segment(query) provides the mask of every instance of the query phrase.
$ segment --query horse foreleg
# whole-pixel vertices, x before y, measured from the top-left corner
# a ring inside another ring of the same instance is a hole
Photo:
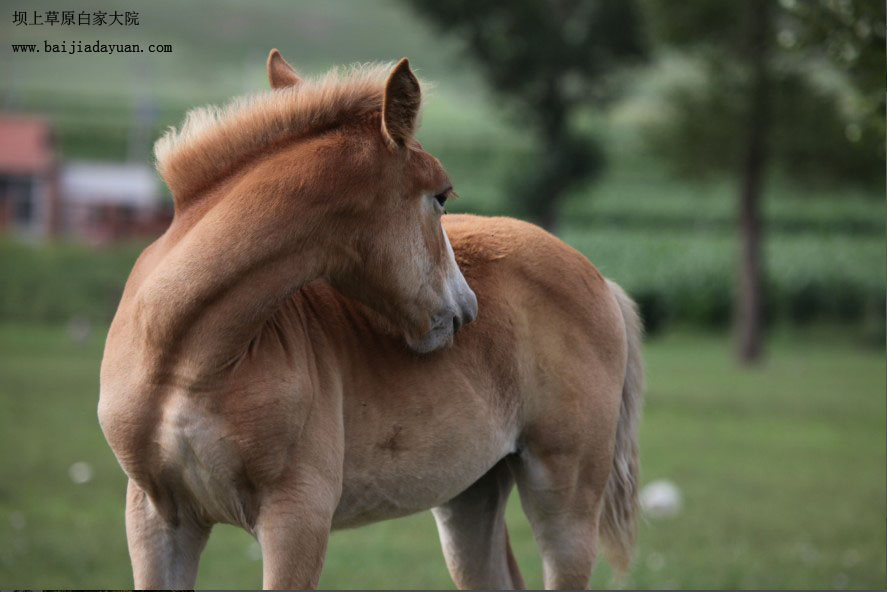
[[[322,571],[335,505],[330,502],[336,498],[323,487],[307,489],[303,486],[274,492],[263,502],[256,528],[256,534],[262,549],[263,559],[263,589],[315,589]]]
[[[185,512],[174,509],[175,517],[163,515],[141,488],[130,479],[127,492],[126,521],[127,541],[133,569],[135,589],[194,589],[199,559],[208,538],[210,527],[199,523]]]
[[[447,503],[432,510],[436,521],[448,569],[455,583],[462,589],[506,589],[523,588],[524,583],[509,546],[504,515],[508,496],[513,484],[513,477],[505,462],[501,461],[469,488]]]

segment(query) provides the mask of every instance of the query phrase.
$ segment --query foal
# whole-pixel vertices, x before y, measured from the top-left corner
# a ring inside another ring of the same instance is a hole
[[[374,65],[312,81],[302,80],[274,50],[267,65],[273,91],[224,108],[192,110],[180,131],[172,130],[156,144],[157,167],[174,195],[176,211],[171,227],[140,256],[130,276],[108,336],[102,365],[99,419],[107,439],[129,479],[125,517],[136,588],[193,588],[199,557],[214,523],[237,524],[257,537],[263,552],[263,583],[266,588],[316,587],[330,531],[432,509],[451,576],[462,587],[510,588],[524,585],[509,547],[504,517],[507,496],[515,482],[543,558],[545,587],[585,588],[595,559],[599,531],[613,563],[626,567],[634,537],[638,465],[636,436],[641,400],[640,326],[632,302],[579,253],[535,226],[505,218],[441,215],[452,185],[441,165],[414,140],[421,87],[404,59],[389,72]]]

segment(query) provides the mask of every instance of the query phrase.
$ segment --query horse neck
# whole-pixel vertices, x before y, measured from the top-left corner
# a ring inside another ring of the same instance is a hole
[[[279,196],[265,196],[252,192],[240,196],[235,189],[230,193],[214,197],[214,204],[202,206],[205,212],[182,212],[158,245],[156,253],[148,253],[145,265],[152,268],[140,283],[129,308],[136,324],[133,328],[146,343],[145,358],[155,371],[189,381],[205,380],[232,366],[247,350],[251,341],[284,300],[302,286],[323,274],[327,264],[320,259],[327,250],[310,236],[310,228],[315,227],[307,216],[302,218],[285,209]]]

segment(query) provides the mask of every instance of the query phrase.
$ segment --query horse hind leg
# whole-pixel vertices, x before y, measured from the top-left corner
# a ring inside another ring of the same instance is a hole
[[[211,528],[183,515],[173,523],[159,511],[144,491],[130,479],[127,492],[126,522],[127,540],[132,564],[135,589],[194,589],[200,555],[207,541]]]
[[[579,453],[566,453],[562,450],[549,454],[527,448],[512,460],[510,465],[514,473],[523,508],[532,528],[542,558],[545,589],[585,589],[589,582],[597,553],[599,524],[605,489],[611,461],[609,457],[597,463],[589,463],[587,455]]]
[[[505,461],[500,461],[479,480],[452,500],[432,510],[437,526],[447,566],[456,585],[463,589],[523,589],[524,583],[509,543],[505,519],[507,499],[513,485],[513,478]]]

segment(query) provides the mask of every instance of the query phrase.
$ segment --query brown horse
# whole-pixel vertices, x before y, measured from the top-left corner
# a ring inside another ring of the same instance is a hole
[[[595,558],[599,530],[612,562],[625,568],[633,545],[638,471],[636,433],[642,395],[639,322],[631,301],[582,255],[537,227],[511,219],[441,215],[452,185],[440,164],[414,138],[421,88],[405,59],[390,70],[375,66],[303,81],[274,50],[267,67],[273,90],[225,108],[192,110],[180,131],[172,130],[156,143],[157,167],[175,196],[176,216],[167,232],[143,252],[133,269],[108,336],[102,367],[99,418],[105,435],[129,479],[125,516],[136,588],[193,588],[200,554],[214,523],[237,524],[257,537],[263,551],[264,587],[315,587],[331,531],[432,509],[452,579],[461,587],[510,588],[524,584],[509,547],[504,517],[506,500],[515,482],[541,552],[546,587],[586,587]]]

